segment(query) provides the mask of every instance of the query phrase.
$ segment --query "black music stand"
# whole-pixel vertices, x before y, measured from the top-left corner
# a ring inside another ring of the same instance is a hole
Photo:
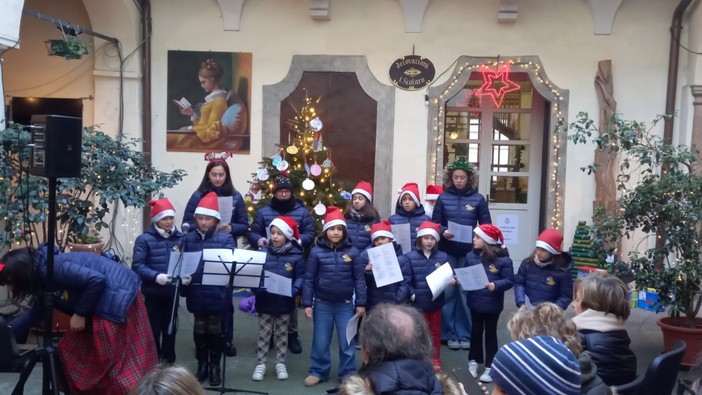
[[[263,287],[265,278],[263,268],[263,264],[255,263],[251,263],[252,258],[245,262],[226,262],[221,256],[217,256],[218,261],[206,260],[203,255],[204,264],[203,271],[203,284],[205,281],[205,276],[209,275],[220,276],[227,276],[226,291],[226,295],[231,298],[235,277],[237,277],[251,281],[256,281],[259,288]],[[219,387],[204,387],[205,390],[219,392],[220,394],[229,393],[246,393],[264,395],[269,395],[265,392],[240,389],[226,388],[226,365],[227,357],[223,352],[221,365],[222,367],[222,380]],[[253,266],[260,266],[260,273],[256,275],[245,274],[241,272],[246,268]],[[207,271],[207,262],[221,264],[221,266],[216,268],[211,265],[212,271]]]
[[[53,289],[54,257],[56,217],[56,199],[57,177],[48,176],[48,206],[47,253],[47,270],[46,281],[47,285],[43,296],[44,322],[43,346],[37,349],[26,366],[22,371],[19,379],[11,395],[23,395],[25,384],[37,362],[42,361],[43,378],[42,395],[48,395],[53,394],[57,395],[61,393],[70,394],[69,386],[61,365],[56,347],[53,343],[53,329],[52,324],[54,300],[58,293]],[[30,253],[32,260],[36,259],[34,255]]]

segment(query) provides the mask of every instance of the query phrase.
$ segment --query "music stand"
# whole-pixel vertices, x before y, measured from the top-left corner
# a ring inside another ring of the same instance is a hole
[[[230,299],[236,277],[238,286],[249,288],[263,288],[265,278],[263,268],[265,261],[265,256],[262,263],[257,260],[252,256],[243,262],[236,262],[231,250],[211,250],[205,249],[203,252],[203,272],[202,285],[212,285],[219,286],[226,285],[226,294]],[[265,392],[231,388],[226,388],[226,365],[227,357],[223,352],[221,356],[222,376],[222,380],[219,387],[203,387],[208,391],[215,391],[221,394],[228,393],[247,393],[265,395],[269,394]]]
[[[25,384],[37,362],[42,361],[43,378],[42,395],[52,394],[59,395],[62,390],[64,394],[70,394],[68,383],[62,369],[56,348],[53,344],[53,330],[52,323],[54,299],[58,294],[53,288],[54,258],[56,216],[56,199],[57,177],[48,176],[48,183],[48,214],[47,247],[47,269],[46,280],[47,286],[44,292],[43,302],[44,322],[43,346],[37,349],[26,366],[22,371],[19,379],[11,395],[23,395]],[[36,258],[30,253],[32,261]]]

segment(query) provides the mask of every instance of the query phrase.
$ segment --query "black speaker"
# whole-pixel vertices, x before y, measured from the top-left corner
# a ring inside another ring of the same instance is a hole
[[[30,173],[37,176],[64,178],[79,177],[81,173],[82,131],[82,119],[78,117],[55,115],[32,115],[31,120],[32,149]]]

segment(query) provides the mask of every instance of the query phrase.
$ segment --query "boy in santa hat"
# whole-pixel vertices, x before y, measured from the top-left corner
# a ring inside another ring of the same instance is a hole
[[[145,299],[145,303],[158,354],[160,360],[170,363],[174,363],[176,358],[175,351],[175,341],[176,335],[175,326],[172,334],[168,334],[168,328],[171,321],[171,307],[174,301],[175,289],[167,275],[168,268],[171,253],[179,253],[183,234],[174,227],[175,209],[167,197],[162,199],[149,201],[151,225],[146,231],[135,240],[132,268],[140,277],[142,281],[141,289]],[[173,319],[177,322],[177,308],[176,315]]]
[[[443,193],[443,188],[439,185],[427,185],[425,196],[425,200],[426,204],[424,205],[425,213],[430,217],[432,217],[434,208],[436,201],[441,193]]]
[[[352,191],[352,197],[348,204],[344,215],[347,226],[348,235],[354,247],[361,251],[365,250],[371,243],[371,226],[381,220],[378,212],[372,204],[373,190],[371,184],[366,181],[360,181]]]
[[[424,206],[420,203],[421,199],[417,183],[406,183],[399,192],[399,197],[396,204],[395,213],[389,217],[389,222],[393,225],[406,224],[410,224],[410,245],[414,245],[417,235],[417,231],[420,225],[426,221],[431,221],[431,219],[425,212]]]
[[[356,372],[354,342],[346,339],[346,327],[349,321],[355,314],[364,315],[366,300],[366,286],[363,273],[363,267],[358,258],[359,252],[352,245],[347,235],[346,223],[340,210],[336,207],[329,207],[325,215],[322,233],[316,240],[315,245],[310,251],[306,264],[302,303],[307,317],[313,320],[313,340],[309,373],[304,382],[309,388],[327,380],[331,369],[331,337],[336,326],[339,348],[339,361],[338,376],[340,380]],[[353,300],[355,294],[355,307]]]
[[[208,378],[210,386],[217,386],[221,384],[221,359],[225,344],[222,334],[221,321],[231,302],[231,294],[227,295],[225,286],[202,285],[202,280],[205,262],[201,259],[189,285],[184,287],[182,292],[186,299],[186,304],[188,311],[194,314],[194,325],[193,334],[196,350],[196,358],[198,362],[197,377],[201,383]],[[221,219],[219,211],[218,198],[216,192],[211,192],[202,197],[194,213],[196,229],[191,231],[184,236],[183,248],[184,252],[194,252],[206,249],[228,249],[233,250],[237,247],[231,233],[221,230],[218,225]]]

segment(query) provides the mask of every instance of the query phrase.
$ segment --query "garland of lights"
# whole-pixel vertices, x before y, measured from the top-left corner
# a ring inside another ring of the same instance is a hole
[[[432,161],[431,184],[437,184],[437,179],[439,175],[438,162],[443,153],[444,135],[445,102],[451,97],[447,97],[466,71],[470,72],[477,71],[482,72],[484,84],[473,93],[479,96],[490,96],[496,107],[500,107],[505,95],[510,92],[519,89],[519,85],[509,79],[509,72],[514,67],[519,67],[525,72],[531,72],[536,80],[531,83],[545,85],[553,96],[551,103],[552,114],[556,120],[551,139],[552,159],[549,184],[548,189],[556,192],[550,219],[550,226],[562,230],[562,185],[558,178],[559,164],[562,159],[562,139],[561,134],[565,133],[566,123],[560,108],[560,103],[564,99],[559,88],[552,84],[549,79],[545,76],[540,64],[534,61],[523,61],[519,58],[501,60],[498,58],[480,63],[475,63],[474,57],[462,66],[458,67],[458,71],[452,76],[449,85],[432,101],[438,108],[437,115],[434,119],[433,131],[436,136],[436,148],[432,154]],[[499,80],[502,85],[495,89],[494,83]]]

